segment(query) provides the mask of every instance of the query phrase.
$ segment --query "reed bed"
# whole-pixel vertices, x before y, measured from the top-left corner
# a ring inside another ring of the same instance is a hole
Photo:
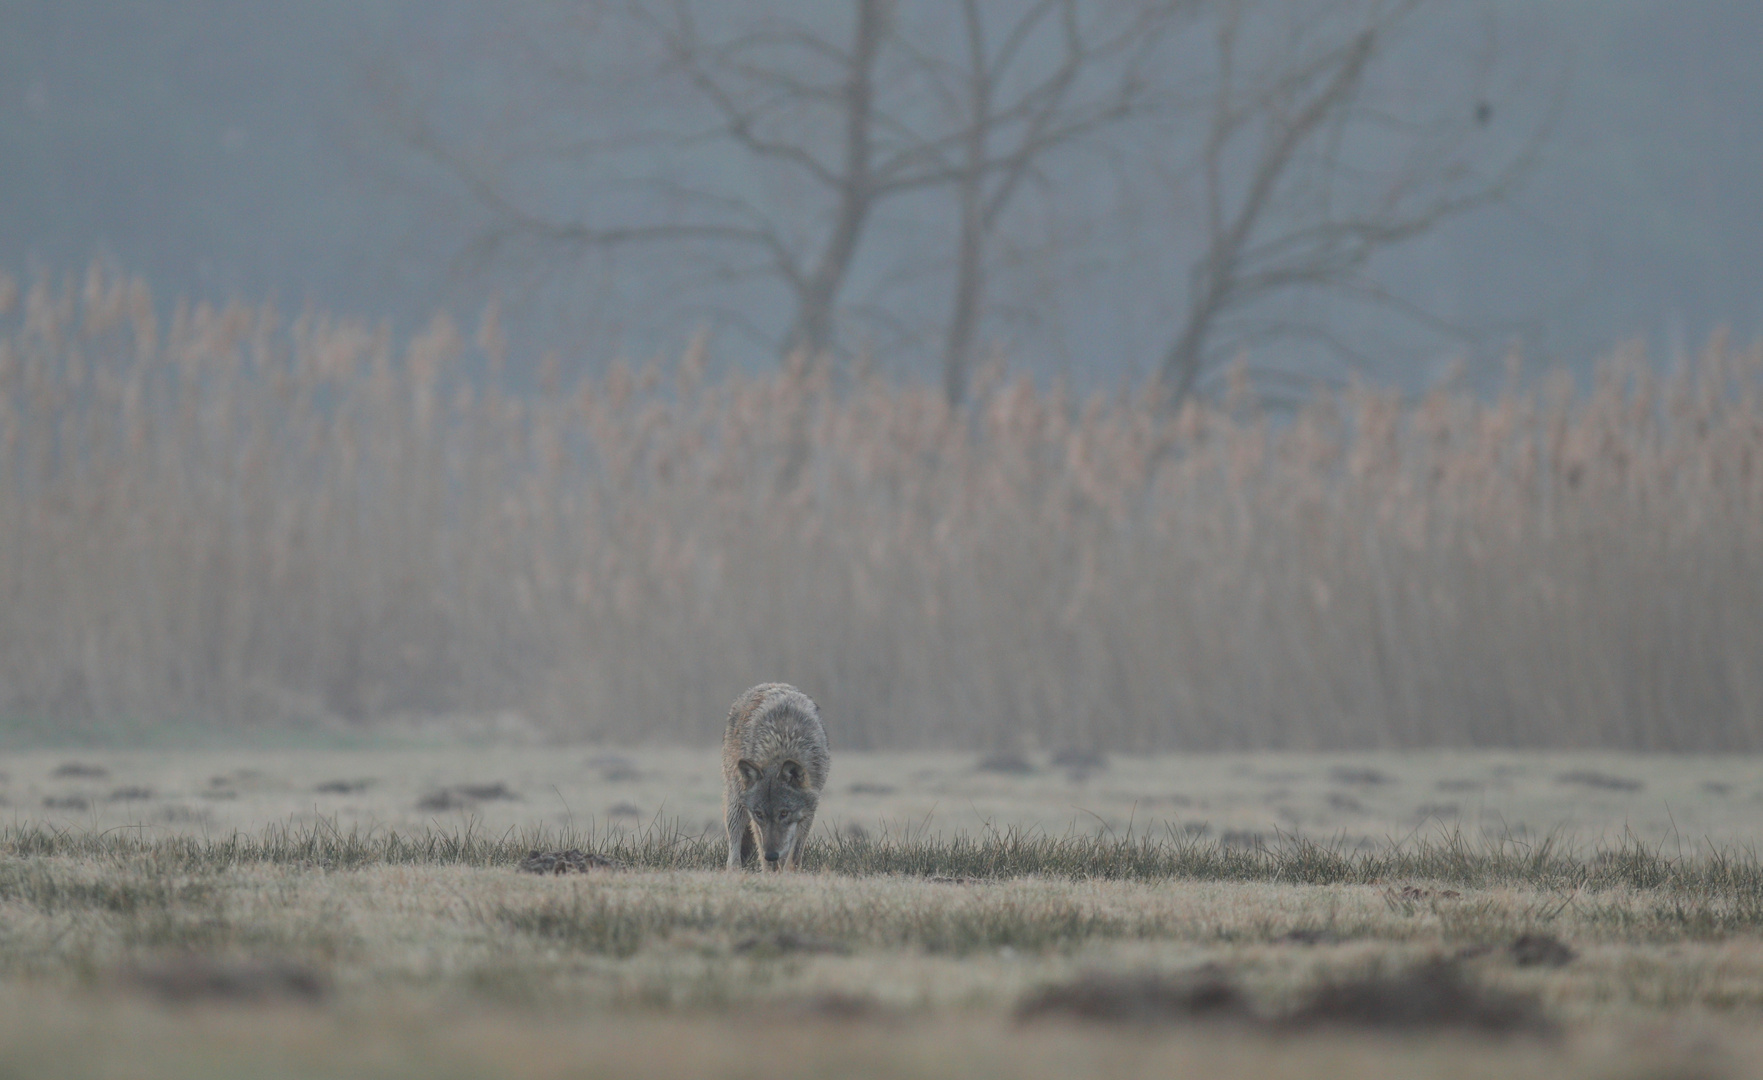
[[[190,720],[243,732],[301,723],[369,728],[396,716],[518,714],[558,737],[713,744],[729,700],[753,681],[788,679],[821,700],[837,746],[1188,749],[1498,746],[1698,750],[1763,749],[1763,351],[1716,342],[1663,376],[1631,351],[1603,360],[1589,390],[1554,378],[1487,396],[1447,386],[1413,403],[1371,385],[1318,394],[1290,417],[1269,418],[1239,398],[1168,409],[1151,395],[1079,396],[993,371],[968,409],[951,410],[933,389],[800,360],[763,374],[706,375],[705,351],[565,383],[555,357],[540,364],[536,392],[514,392],[493,310],[470,335],[445,316],[403,345],[382,328],[262,307],[183,306],[162,326],[146,285],[97,268],[60,286],[0,281],[0,714],[11,727],[59,733]]]

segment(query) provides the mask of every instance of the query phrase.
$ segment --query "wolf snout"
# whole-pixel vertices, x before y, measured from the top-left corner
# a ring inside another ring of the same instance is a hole
[[[780,858],[780,852],[769,850],[764,853],[764,857],[767,863],[772,864],[776,864]]]

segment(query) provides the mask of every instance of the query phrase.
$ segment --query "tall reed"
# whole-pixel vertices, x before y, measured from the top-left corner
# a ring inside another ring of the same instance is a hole
[[[617,740],[714,742],[728,701],[761,679],[796,681],[821,700],[836,746],[1090,745],[1119,748],[1324,748],[1447,745],[1763,750],[1763,351],[1714,343],[1664,377],[1631,352],[1604,360],[1588,393],[1561,379],[1488,397],[1445,388],[1412,405],[1370,385],[1319,396],[1282,424],[1237,404],[1190,404],[1173,416],[1146,397],[1077,397],[994,372],[969,410],[951,411],[930,386],[835,377],[814,363],[706,379],[704,352],[565,386],[549,362],[538,394],[515,394],[491,374],[506,362],[493,317],[471,339],[444,316],[403,346],[386,331],[310,313],[285,321],[269,308],[184,306],[162,327],[146,285],[94,269],[79,283],[0,287],[0,715],[18,723],[199,719],[245,729],[311,718],[365,726],[395,715],[521,712],[560,734]]]

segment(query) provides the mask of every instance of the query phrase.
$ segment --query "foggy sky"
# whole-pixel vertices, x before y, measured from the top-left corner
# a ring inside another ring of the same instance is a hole
[[[589,297],[600,278],[552,274],[556,267],[524,267],[499,279],[459,274],[454,256],[472,238],[470,201],[413,161],[386,126],[385,73],[473,101],[491,121],[517,108],[493,64],[461,66],[459,56],[497,54],[500,7],[445,0],[0,0],[0,266],[18,274],[76,272],[98,255],[145,276],[161,298],[272,299],[289,311],[308,305],[413,327],[440,304],[472,317],[492,288],[530,290],[515,330],[526,353],[557,346],[571,365],[598,365],[612,353],[674,347],[687,329],[608,324],[609,294]],[[1508,204],[1461,221],[1389,262],[1389,269],[1438,310],[1495,338],[1519,340],[1532,362],[1580,365],[1615,343],[1639,337],[1662,359],[1728,324],[1743,341],[1763,328],[1763,144],[1756,137],[1763,92],[1763,6],[1738,0],[1676,4],[1630,0],[1505,1],[1500,30],[1538,73],[1529,91],[1543,96],[1555,60],[1566,90],[1536,172]],[[1017,341],[1029,367],[1112,383],[1142,374],[1152,365],[1157,336],[1113,314],[1071,324],[1063,341]],[[1122,290],[1101,276],[1095,305],[1070,283],[1072,307],[1111,311]],[[764,351],[732,338],[722,346],[735,359]]]

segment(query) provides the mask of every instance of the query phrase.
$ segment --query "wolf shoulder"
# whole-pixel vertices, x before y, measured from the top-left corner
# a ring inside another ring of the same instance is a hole
[[[742,758],[764,764],[788,759],[800,761],[808,774],[810,785],[817,789],[824,785],[830,762],[827,740],[818,705],[803,691],[786,683],[765,683],[753,687],[735,701],[730,711],[725,739],[725,750],[737,760]]]

